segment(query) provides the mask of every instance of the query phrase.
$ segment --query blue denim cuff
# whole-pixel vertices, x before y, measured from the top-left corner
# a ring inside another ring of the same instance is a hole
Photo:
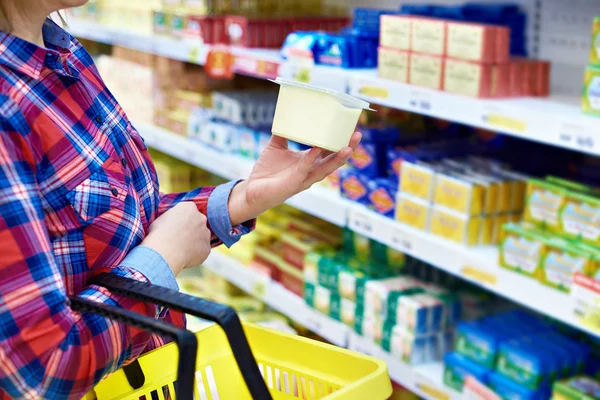
[[[149,281],[152,284],[176,290],[180,290],[179,289],[176,279],[170,267],[163,257],[157,251],[145,246],[137,246],[130,252],[120,264],[122,266],[137,270],[145,276]]]
[[[215,235],[229,248],[238,241],[242,236],[251,230],[243,225],[239,225],[234,228],[231,224],[228,207],[228,202],[232,189],[242,180],[236,180],[217,186],[211,194],[208,201],[207,212],[208,221]]]

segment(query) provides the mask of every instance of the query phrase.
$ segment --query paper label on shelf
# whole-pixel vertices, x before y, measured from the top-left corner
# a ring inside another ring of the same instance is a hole
[[[594,331],[600,332],[600,281],[577,272],[573,278],[573,284],[570,295],[572,300],[574,317],[583,325]]]
[[[414,252],[415,247],[413,238],[411,236],[407,231],[401,228],[394,228],[391,233],[391,246],[398,250],[403,252],[410,253]]]
[[[560,123],[558,126],[557,139],[559,145],[587,152],[592,152],[596,150],[597,146],[596,142],[591,134],[584,125],[569,123]]]
[[[355,332],[351,332],[349,338],[348,349],[359,353],[382,359],[386,354],[384,350],[379,346],[371,340],[363,337]]]
[[[267,288],[270,282],[270,279],[267,275],[257,274],[257,278],[255,282],[252,283],[250,293],[253,296],[263,301],[266,297],[267,292]]]
[[[439,400],[450,400],[451,398],[450,394],[447,391],[421,379],[417,378],[416,385],[419,391],[425,394],[427,398]]]
[[[389,98],[389,89],[380,87],[373,85],[361,85],[358,90],[359,96],[366,96],[374,98],[386,99]]]
[[[417,112],[429,113],[433,112],[433,100],[434,96],[432,94],[420,89],[414,88],[409,91],[408,102],[410,109]]]
[[[496,275],[483,269],[481,269],[469,266],[464,266],[461,272],[464,276],[474,280],[484,285],[489,285],[493,286],[497,284],[498,279]]]
[[[520,133],[522,134],[526,132],[527,128],[527,122],[520,118],[512,115],[503,107],[499,105],[485,105],[483,108],[482,122],[486,123],[490,128],[505,131]]]
[[[352,210],[349,214],[349,218],[348,225],[350,229],[360,234],[365,236],[372,237],[375,233],[374,221],[372,219],[366,211],[358,210]]]

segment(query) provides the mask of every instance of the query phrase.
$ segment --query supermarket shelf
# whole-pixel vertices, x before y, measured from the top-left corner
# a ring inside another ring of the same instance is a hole
[[[234,70],[239,73],[264,78],[272,78],[278,75],[289,78],[301,75],[311,83],[352,94],[370,102],[495,131],[564,148],[600,156],[600,136],[599,119],[582,113],[576,103],[578,99],[570,99],[570,103],[564,100],[528,98],[508,99],[475,99],[378,78],[376,70],[346,70],[334,67],[295,65],[283,62],[277,50],[230,48],[235,57]],[[200,64],[204,63],[210,47],[190,40],[158,36],[140,35],[104,27],[90,22],[70,21],[69,26],[72,33],[76,36],[104,43],[114,44],[179,60]]]
[[[427,399],[460,399],[461,395],[442,385],[442,373],[443,367],[441,363],[435,363],[414,367],[395,359],[388,353],[372,342],[363,338],[355,333],[347,326],[307,306],[302,298],[290,292],[278,283],[272,281],[267,277],[243,265],[236,260],[218,251],[213,251],[204,266],[222,276],[229,281],[250,294],[262,300],[271,307],[326,339],[332,343],[359,352],[380,358],[386,362],[392,379],[417,394]]]
[[[361,205],[346,200],[340,197],[338,193],[319,187],[315,187],[294,197],[288,201],[290,205],[340,226],[346,226],[353,230],[487,289],[504,297],[596,336],[600,336],[600,330],[581,326],[573,311],[575,300],[566,294],[545,286],[533,279],[499,267],[498,262],[498,249],[493,246],[466,247],[418,230],[377,214]],[[211,150],[200,144],[151,125],[137,125],[149,146],[228,179],[235,179],[248,176],[252,167],[252,161]]]

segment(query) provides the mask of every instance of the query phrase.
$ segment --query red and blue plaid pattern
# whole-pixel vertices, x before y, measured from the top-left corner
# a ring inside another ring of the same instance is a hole
[[[53,398],[80,398],[104,376],[140,354],[163,343],[161,339],[96,315],[75,313],[69,307],[68,297],[73,295],[155,316],[156,307],[116,295],[105,289],[87,283],[96,273],[107,272],[140,280],[147,280],[140,272],[118,266],[128,252],[141,242],[150,225],[160,214],[181,201],[193,201],[206,215],[208,197],[214,188],[200,188],[191,192],[164,196],[160,194],[155,170],[144,142],[103,82],[90,56],[78,42],[55,24],[49,22],[43,27],[47,48],[42,48],[0,31],[0,398],[9,397],[24,399]],[[167,312],[164,318],[179,325],[184,325],[183,315]],[[217,246],[221,242],[214,234],[212,244]]]

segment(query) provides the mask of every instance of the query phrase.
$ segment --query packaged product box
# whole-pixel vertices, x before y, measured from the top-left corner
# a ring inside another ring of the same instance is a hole
[[[411,288],[415,288],[419,286],[419,282],[412,277],[405,276],[376,280],[366,280],[364,288],[364,304],[365,312],[369,314],[386,316],[387,312],[388,298],[396,292],[400,292]]]
[[[433,234],[455,242],[461,244],[472,246],[478,243],[481,226],[481,220],[479,216],[473,217],[458,213],[454,211],[441,206],[434,205],[431,212],[430,227],[430,232]]]
[[[302,296],[304,284],[303,273],[295,266],[290,264],[283,260],[279,260],[278,267],[279,273],[279,277],[278,281],[287,289],[298,296]]]
[[[509,55],[508,40],[498,40],[502,43],[497,43],[497,34],[500,32],[497,26],[471,23],[453,22],[447,22],[447,56],[453,58],[462,59],[484,63],[502,63],[507,61]],[[501,45],[506,46],[501,50]]]
[[[499,350],[496,366],[498,373],[508,377],[516,383],[520,384],[531,390],[536,390],[547,384],[550,379],[559,367],[559,363],[554,357],[554,353],[547,353],[548,349],[544,346],[537,346],[517,340],[500,343]]]
[[[572,239],[580,240],[593,245],[600,246],[600,198],[593,195],[572,191],[568,191],[565,195],[564,204],[559,214],[559,231],[566,236]]]
[[[376,178],[368,181],[367,187],[369,192],[368,195],[368,200],[367,207],[373,210],[379,214],[388,217],[393,218],[395,214],[396,202],[396,195],[398,191],[398,187],[396,181],[389,178]]]
[[[557,237],[550,237],[545,242],[546,254],[542,263],[541,282],[546,285],[568,293],[572,285],[573,275],[578,272],[588,276],[593,276],[596,263],[592,260],[593,254],[586,251],[581,247]]]
[[[382,348],[390,353],[396,358],[408,364],[416,365],[434,361],[437,359],[438,347],[438,335],[418,335],[413,332],[407,330],[402,326],[387,323],[384,325],[381,343]]]
[[[323,242],[316,238],[308,234],[299,232],[286,232],[281,234],[281,240],[283,247],[283,256],[284,260],[300,270],[303,268],[304,259],[307,254],[316,250],[323,246]]]
[[[358,304],[356,309],[354,331],[377,344],[380,344],[383,336],[383,327],[384,321],[377,316],[365,312],[362,305]]]
[[[506,97],[509,92],[509,69],[508,64],[503,64],[491,65],[461,60],[447,58],[445,62],[443,83],[445,84],[443,90],[448,92],[473,97],[483,98],[498,97]]]
[[[406,263],[406,256],[404,253],[397,250],[374,240],[370,240],[371,254],[371,259],[374,261],[380,262],[389,267],[392,273],[400,273],[403,269]]]
[[[368,238],[347,228],[343,229],[343,241],[344,249],[351,255],[362,261],[368,261],[371,257],[371,249],[372,241]]]
[[[399,322],[401,318],[408,316],[408,310],[402,310],[402,304],[401,300],[406,297],[414,296],[420,294],[425,293],[425,289],[418,287],[411,287],[406,289],[394,291],[388,297],[384,315],[386,323],[397,324],[402,324]]]
[[[554,232],[560,231],[560,210],[563,209],[567,193],[567,189],[563,186],[547,181],[532,178],[528,180],[525,205],[524,219],[539,226],[544,229]]]
[[[448,170],[446,171],[439,171],[436,176],[435,186],[433,198],[433,202],[436,204],[469,216],[480,215],[484,209],[486,197],[485,187],[465,174],[454,173]]]
[[[476,363],[463,356],[464,355],[454,352],[445,354],[444,359],[444,384],[462,393],[462,391],[466,377],[471,376],[478,380],[481,384],[487,384],[491,370]]]
[[[456,333],[455,351],[467,358],[487,368],[494,368],[499,349],[499,344],[517,334],[508,332],[504,329],[498,329],[486,325],[484,321],[477,320],[472,322],[459,322],[457,326]]]
[[[352,169],[349,169],[341,172],[340,177],[341,178],[340,187],[342,197],[367,205],[368,200],[368,184],[369,178]]]
[[[317,251],[313,251],[306,254],[304,258],[303,265],[304,281],[313,284],[318,284],[319,278],[320,265],[322,265],[325,263],[332,262],[334,254],[326,252]]]
[[[239,154],[243,157],[254,159],[257,157],[258,142],[259,140],[260,132],[250,128],[240,127],[238,130],[238,146],[237,146]]]
[[[156,126],[166,129],[169,129],[169,115],[170,111],[166,109],[159,108],[155,108],[154,110],[153,117],[153,121]]]
[[[187,113],[191,113],[196,108],[200,107],[211,108],[211,95],[209,94],[179,90],[174,93],[173,103],[176,109],[183,112]]]
[[[545,237],[541,232],[531,230],[519,225],[513,224],[508,224],[503,227],[502,239],[500,246],[500,266],[532,277],[543,282],[543,274],[542,263],[547,253],[547,249]]]
[[[395,323],[403,326],[409,331],[418,334],[427,334],[440,333],[444,324],[444,308],[442,302],[437,298],[427,293],[417,293],[411,296],[404,296],[399,299],[397,305],[397,315]],[[390,318],[390,314],[388,311],[388,321]]]
[[[430,213],[430,203],[419,198],[400,192],[397,194],[396,207],[396,220],[422,231],[426,231],[429,230]]]
[[[600,398],[600,383],[599,381],[588,376],[577,376],[555,382],[553,386],[553,398],[559,400],[594,400]]]
[[[592,65],[600,66],[600,17],[594,17],[592,28],[592,36],[590,53],[589,58],[589,64]]]
[[[378,73],[380,78],[387,79],[399,82],[405,83],[409,82],[410,60],[410,52],[381,47],[378,50]]]
[[[411,44],[411,50],[415,52],[440,56],[444,56],[446,53],[446,38],[447,22],[443,20],[430,18],[414,17],[412,19]]]
[[[410,83],[415,85],[438,90],[442,90],[443,86],[445,62],[443,57],[427,54],[412,53],[410,57],[409,80]]]
[[[583,112],[595,115],[600,115],[600,66],[591,66],[591,65],[586,68],[584,82],[582,101],[582,108]]]
[[[402,165],[400,180],[400,192],[411,195],[426,201],[431,201],[433,195],[435,179],[435,171],[432,166],[425,163],[414,163],[405,160]]]
[[[492,239],[492,243],[500,244],[502,237],[503,226],[510,222],[510,215],[507,213],[501,213],[503,214],[498,214],[490,216],[492,220],[493,224]],[[514,221],[515,224],[520,221]],[[482,224],[486,224],[483,221]]]
[[[515,382],[511,379],[497,372],[492,371],[489,376],[489,381],[488,386],[497,394],[503,398],[537,400],[545,400],[550,398],[550,393],[549,388],[545,387],[537,390],[532,390],[523,385]]]
[[[331,298],[330,309],[330,316],[335,319],[341,322],[350,327],[354,328],[355,322],[356,307],[356,303],[348,299],[344,298],[338,294],[332,294]]]
[[[308,305],[326,315],[329,315],[330,309],[331,291],[328,289],[318,285],[313,285],[305,282],[304,295],[305,300]]]
[[[550,96],[551,72],[551,63],[548,61],[540,60],[536,60],[535,67],[534,78],[534,90],[533,95],[537,97],[546,97]]]
[[[251,262],[249,263],[248,267],[264,275],[268,276],[275,281],[281,282],[281,273],[279,267],[279,265],[282,261],[279,248],[279,251],[271,246],[265,245],[261,243],[254,248],[254,255]],[[301,289],[299,296],[302,292]]]
[[[168,129],[174,133],[179,135],[186,136],[188,128],[188,114],[178,111],[171,111],[168,115]]]
[[[380,20],[380,44],[383,48],[407,51],[411,51],[412,22],[412,18],[407,16],[395,15],[381,15]],[[379,63],[381,65],[381,52],[380,54]]]
[[[337,280],[339,293],[342,297],[355,302],[364,301],[364,291],[365,281],[369,279],[363,272],[347,268],[343,268],[339,270]]]

